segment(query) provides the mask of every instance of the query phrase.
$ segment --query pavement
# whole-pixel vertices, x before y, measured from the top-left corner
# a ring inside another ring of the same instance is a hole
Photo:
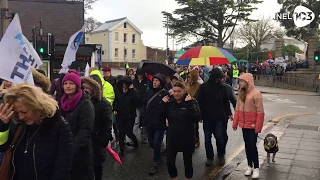
[[[260,169],[260,179],[273,180],[320,180],[320,131],[319,133],[320,125],[320,113],[315,115],[293,115],[285,118],[270,131],[278,137],[279,141],[279,151],[276,155],[276,162],[272,163],[270,167],[266,167],[266,153],[264,150],[262,140],[258,145],[259,149]],[[250,177],[245,177],[244,174],[247,164],[245,158],[238,166],[235,171],[228,175],[224,180],[247,180],[252,178]]]
[[[320,94],[315,92],[303,91],[296,90],[284,89],[271,87],[261,86],[256,86],[257,89],[261,91],[260,92],[264,93],[275,94],[279,94],[296,95],[304,95],[315,96],[319,96]]]

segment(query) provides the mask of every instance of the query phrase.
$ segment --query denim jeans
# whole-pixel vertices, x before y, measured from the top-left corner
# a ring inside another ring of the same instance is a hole
[[[238,86],[238,78],[232,78],[232,84],[233,86],[231,87],[237,88]]]
[[[219,157],[223,157],[225,155],[226,149],[226,123],[225,121],[227,120],[203,120],[203,125],[205,140],[205,146],[207,159],[209,159],[213,160],[214,156],[214,153],[212,143],[212,134],[213,134],[216,140],[216,143],[218,155]]]
[[[255,134],[255,129],[249,129],[243,128],[242,130],[244,142],[245,142],[245,149],[247,158],[248,166],[253,167],[254,165],[254,168],[259,168],[259,161],[258,152],[256,144],[257,142],[257,138],[258,134],[256,132]]]
[[[153,148],[154,152],[153,160],[154,162],[158,162],[160,161],[161,153],[161,145],[163,141],[165,129],[149,128],[147,128],[148,140],[148,142],[151,148]]]

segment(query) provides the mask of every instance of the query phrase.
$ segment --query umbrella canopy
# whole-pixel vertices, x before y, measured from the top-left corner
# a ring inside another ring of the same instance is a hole
[[[237,59],[227,51],[225,49],[211,46],[198,46],[200,47],[195,47],[190,49],[183,54],[176,63],[176,64],[185,65],[206,65],[208,66],[220,64],[229,64],[233,62],[237,61]]]
[[[164,63],[156,61],[148,60],[147,60],[143,62],[142,67],[145,73],[146,72],[148,74],[152,75],[152,76],[158,73],[160,73],[166,76],[172,76],[176,73],[174,69],[170,66]]]

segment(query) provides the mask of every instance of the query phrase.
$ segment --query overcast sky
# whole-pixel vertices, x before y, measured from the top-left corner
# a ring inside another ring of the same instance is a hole
[[[88,12],[88,16],[91,16],[98,20],[102,22],[123,17],[128,17],[139,29],[143,31],[142,37],[143,41],[146,46],[161,47],[163,48],[166,47],[166,37],[165,35],[166,31],[162,22],[164,19],[161,13],[163,11],[171,12],[180,6],[173,0],[98,0],[93,6],[93,10]],[[256,18],[263,16],[273,18],[275,13],[279,11],[281,6],[277,4],[277,0],[264,0],[265,2],[257,6],[258,10],[253,13],[251,17]],[[170,50],[172,47],[172,40],[170,40],[169,44]],[[179,44],[178,47],[182,47]]]

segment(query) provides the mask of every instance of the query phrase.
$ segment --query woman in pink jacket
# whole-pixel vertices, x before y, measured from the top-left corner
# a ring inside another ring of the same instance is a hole
[[[237,103],[234,118],[233,125],[233,129],[236,130],[238,126],[242,128],[244,143],[245,141],[245,147],[248,165],[248,167],[245,173],[246,176],[250,176],[252,173],[252,178],[259,178],[259,161],[258,156],[257,145],[256,147],[258,133],[261,132],[264,120],[264,112],[263,101],[261,93],[255,88],[253,79],[253,75],[250,73],[245,73],[238,77],[239,81],[239,89]]]

